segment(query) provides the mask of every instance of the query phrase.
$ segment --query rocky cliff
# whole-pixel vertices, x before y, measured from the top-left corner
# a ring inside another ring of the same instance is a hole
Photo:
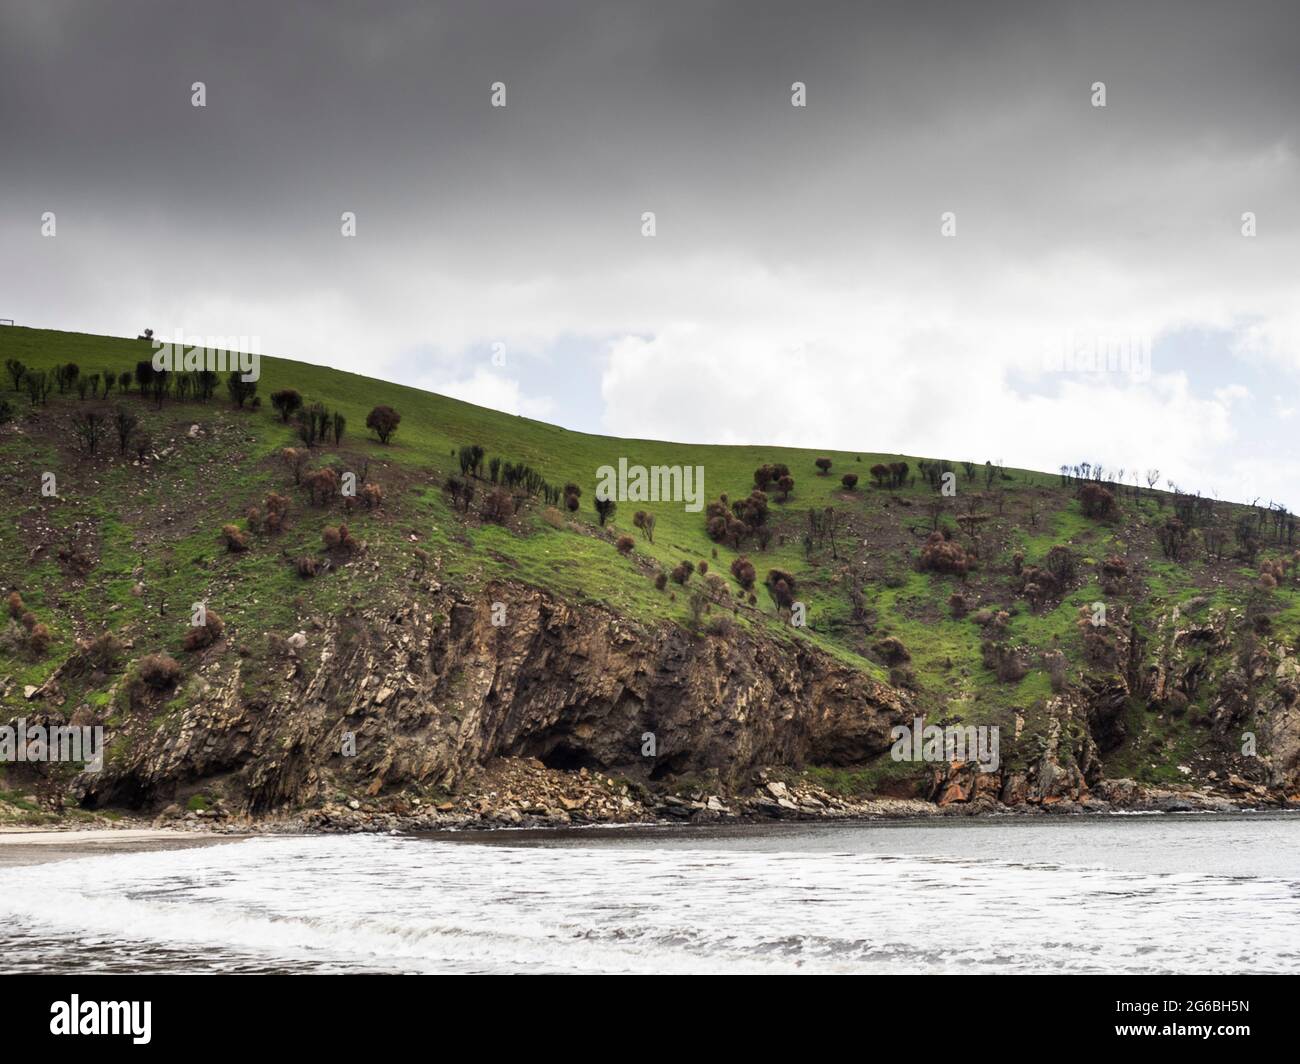
[[[264,653],[215,653],[198,671],[191,694],[160,728],[147,698],[109,738],[115,752],[103,774],[82,777],[83,795],[90,803],[156,807],[201,789],[244,811],[259,813],[306,804],[340,792],[375,796],[415,786],[452,792],[480,767],[497,757],[530,757],[558,770],[595,769],[648,783],[697,777],[723,792],[737,789],[759,766],[861,763],[890,749],[890,728],[912,715],[905,695],[813,649],[781,646],[732,626],[726,635],[691,634],[673,625],[643,628],[598,607],[572,605],[521,585],[497,584],[471,601],[441,588],[393,613],[348,613],[284,640],[270,638]]]
[[[131,709],[106,721],[112,754],[104,772],[77,781],[83,803],[157,811],[201,794],[220,811],[257,817],[326,808],[347,822],[345,801],[408,812],[442,810],[454,821],[518,822],[521,809],[552,823],[580,807],[595,821],[743,814],[809,817],[892,811],[870,801],[845,801],[798,778],[801,766],[861,765],[889,751],[892,727],[914,719],[909,696],[805,644],[781,645],[736,625],[694,633],[673,625],[639,626],[601,607],[574,605],[518,583],[496,583],[471,598],[431,582],[422,598],[397,609],[347,612],[289,637],[213,648],[181,693],[120,692],[113,702]],[[1008,808],[1220,808],[1300,799],[1300,721],[1295,703],[1296,658],[1284,646],[1259,638],[1244,652],[1232,633],[1241,620],[1220,612],[1193,623],[1175,609],[1142,654],[1135,632],[1120,625],[1100,666],[1045,704],[1046,721],[1030,736],[1007,736],[1014,757],[992,774],[964,762],[925,766],[895,795],[928,801],[938,810],[978,812]],[[1163,789],[1107,778],[1104,757],[1122,741],[1126,708],[1143,701],[1151,714],[1184,713],[1207,683],[1215,693],[1201,723],[1207,738],[1186,769],[1187,784]],[[483,784],[483,773],[502,759],[520,759],[538,771],[513,775],[509,784]],[[1242,755],[1239,730],[1254,703],[1265,757]],[[617,786],[611,802],[571,796],[591,779]],[[57,674],[32,700],[64,717]],[[101,719],[84,704],[70,713],[75,724]],[[892,812],[915,816],[921,803],[904,800]]]

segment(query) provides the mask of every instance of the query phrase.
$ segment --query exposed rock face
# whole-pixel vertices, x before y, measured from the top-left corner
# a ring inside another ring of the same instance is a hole
[[[199,695],[167,727],[153,728],[147,706],[108,742],[125,740],[125,751],[98,776],[82,776],[85,797],[96,803],[165,804],[201,780],[253,814],[329,796],[338,788],[377,794],[412,783],[455,787],[482,763],[499,756],[535,757],[550,768],[592,768],[642,780],[694,774],[712,777],[724,788],[736,785],[759,765],[856,764],[890,749],[890,727],[912,719],[907,696],[805,645],[780,646],[735,627],[728,636],[692,635],[672,626],[643,628],[595,606],[576,606],[529,587],[496,584],[470,602],[440,589],[391,615],[359,614],[334,618],[295,647],[285,640],[268,659],[241,659],[228,651],[203,670]],[[505,623],[494,627],[492,603],[505,605]]]
[[[797,639],[780,642],[733,625],[727,635],[692,634],[672,625],[643,627],[598,606],[575,605],[531,587],[499,583],[470,599],[432,584],[421,598],[401,607],[343,614],[282,639],[270,637],[267,652],[223,644],[213,648],[180,690],[143,695],[139,705],[107,726],[110,756],[103,774],[79,776],[77,788],[85,803],[156,810],[200,791],[234,816],[270,814],[323,803],[338,807],[343,795],[386,801],[418,789],[477,796],[448,816],[527,815],[540,804],[497,789],[480,771],[500,758],[532,760],[547,772],[584,770],[651,787],[591,817],[712,816],[711,799],[740,814],[816,816],[814,804],[753,787],[765,768],[862,764],[890,750],[892,726],[912,723],[915,712],[907,693],[876,681]],[[1191,621],[1176,610],[1142,637],[1122,613],[1102,636],[1084,673],[1047,701],[1033,732],[1013,736],[1020,756],[989,774],[960,762],[923,769],[890,792],[900,799],[925,799],[944,813],[1020,808],[1063,811],[1105,807],[1213,808],[1216,802],[1300,801],[1300,667],[1293,649],[1257,636],[1240,615],[1220,611]],[[1105,777],[1104,760],[1124,744],[1135,712],[1188,718],[1205,736],[1181,783],[1162,789]],[[59,678],[81,660],[75,656],[34,697],[59,707]],[[80,724],[103,723],[112,703],[99,712],[84,704],[72,714]],[[1245,735],[1254,736],[1259,755],[1242,751]],[[672,797],[683,786],[698,795],[689,802]]]

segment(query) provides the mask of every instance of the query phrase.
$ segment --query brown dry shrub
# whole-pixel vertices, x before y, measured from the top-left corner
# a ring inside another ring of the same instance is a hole
[[[500,524],[506,524],[514,513],[515,508],[513,496],[503,488],[495,488],[484,497],[481,513],[485,520]]]
[[[191,626],[187,632],[183,643],[185,651],[192,652],[203,649],[215,643],[221,636],[224,630],[224,621],[215,611],[210,609],[205,611],[205,624],[197,626]]]
[[[227,524],[222,527],[220,538],[229,552],[234,553],[246,551],[248,547],[247,534],[233,524]]]
[[[332,467],[323,467],[305,475],[302,482],[307,489],[310,501],[314,505],[324,505],[338,490],[338,475]]]
[[[124,649],[121,641],[112,631],[105,631],[93,639],[84,641],[78,644],[79,650],[85,659],[93,668],[105,671],[113,668],[117,663]]]
[[[182,674],[181,666],[167,654],[160,653],[146,656],[137,662],[135,673],[137,679],[147,687],[157,691],[165,690],[178,682]]]
[[[39,657],[44,655],[48,650],[52,641],[51,633],[46,625],[38,622],[31,629],[28,638],[28,647],[32,654]]]
[[[897,637],[887,637],[876,644],[875,649],[887,665],[894,666],[903,664],[911,660],[910,653],[902,642]]]
[[[942,532],[931,532],[920,555],[919,569],[963,576],[973,567],[973,560],[960,545],[943,537]]]

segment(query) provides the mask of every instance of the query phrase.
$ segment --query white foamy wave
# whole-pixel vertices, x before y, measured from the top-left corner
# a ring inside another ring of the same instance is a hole
[[[678,972],[739,971],[1003,972],[1290,971],[1300,970],[1300,888],[1287,878],[1115,870],[1096,863],[1000,860],[947,854],[863,852],[860,846],[826,849],[824,834],[814,849],[773,848],[786,840],[740,846],[709,840],[580,840],[552,846],[367,836],[259,839],[199,849],[105,856],[6,870],[0,900],[0,915],[13,940],[4,952],[16,968],[38,968],[55,952],[93,945],[98,967],[112,971],[114,950],[180,969],[456,972]]]

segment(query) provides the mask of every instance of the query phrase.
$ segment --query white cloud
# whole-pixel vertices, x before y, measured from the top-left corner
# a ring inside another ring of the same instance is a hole
[[[554,404],[548,396],[528,397],[523,395],[518,381],[503,374],[479,367],[471,376],[460,380],[431,378],[417,382],[418,387],[480,406],[511,414],[543,420],[554,415]]]

